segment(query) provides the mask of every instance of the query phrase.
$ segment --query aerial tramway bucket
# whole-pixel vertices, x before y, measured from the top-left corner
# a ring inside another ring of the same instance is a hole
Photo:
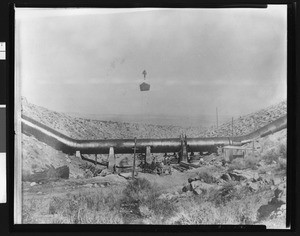
[[[140,84],[140,91],[149,91],[150,89],[150,84],[149,84],[145,82],[144,82]],[[144,75],[144,80],[146,78],[147,72],[145,70],[141,73]]]
[[[150,84],[144,82],[140,84],[140,91],[149,91],[150,89]]]

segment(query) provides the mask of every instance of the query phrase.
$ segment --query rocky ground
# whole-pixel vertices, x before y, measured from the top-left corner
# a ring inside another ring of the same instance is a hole
[[[172,167],[172,174],[159,175],[139,172],[134,181],[121,176],[130,177],[131,173],[118,175],[109,172],[101,166],[97,166],[98,170],[96,177],[92,173],[87,174],[87,163],[74,156],[69,156],[46,145],[32,137],[22,135],[23,155],[23,177],[45,169],[47,164],[56,167],[67,165],[70,170],[69,179],[62,179],[54,181],[36,182],[23,181],[23,223],[86,223],[99,224],[103,223],[150,224],[264,224],[270,228],[285,228],[286,204],[286,129],[258,140],[254,144],[255,150],[246,152],[245,158],[237,158],[229,162],[224,162],[224,153],[194,157],[193,163],[199,167],[178,171],[176,163]],[[71,134],[76,138],[84,138],[91,134],[95,138],[109,137],[113,139],[117,135],[125,135],[128,127],[139,127],[132,124],[116,124],[80,119],[76,119],[26,103],[23,107],[23,112],[27,115],[66,134]],[[277,105],[247,116],[236,119],[236,134],[245,134],[272,121],[285,114],[286,102]],[[197,130],[197,136],[214,136],[231,133],[231,128],[229,123],[209,131]],[[154,129],[157,137],[163,137],[172,131],[165,127],[162,132],[157,126],[142,126],[146,129],[136,128],[133,132],[145,132]],[[125,165],[132,165],[132,155],[118,155],[117,160]],[[98,155],[99,160],[106,160],[107,155]],[[158,161],[162,160],[164,156],[156,154]],[[253,143],[247,146],[252,147]]]

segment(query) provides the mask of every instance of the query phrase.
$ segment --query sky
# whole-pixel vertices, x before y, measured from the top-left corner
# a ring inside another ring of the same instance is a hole
[[[71,112],[89,114],[103,114],[179,116],[191,116],[214,115],[217,107],[219,115],[236,116],[248,114],[287,99],[287,25],[286,6],[277,5],[262,9],[155,9],[150,8],[134,9],[83,9],[77,8],[55,9],[40,9],[16,8],[16,73],[22,95],[30,102],[60,112]],[[147,71],[146,80],[151,86],[150,92],[141,92],[138,85],[144,81],[142,71]]]

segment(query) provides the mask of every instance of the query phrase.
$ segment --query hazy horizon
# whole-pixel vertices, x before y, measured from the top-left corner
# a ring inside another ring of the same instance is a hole
[[[65,114],[75,117],[78,117],[88,119],[93,119],[101,121],[109,121],[127,123],[135,123],[144,124],[157,125],[161,125],[165,126],[165,125],[185,127],[208,127],[216,125],[216,115],[206,115],[192,116],[194,117],[184,115],[178,116],[154,115],[147,115],[147,116],[140,114],[123,115],[121,114],[84,114],[76,112],[65,112]],[[219,125],[226,122],[232,118],[229,116],[219,116]]]
[[[103,121],[108,121],[130,123],[148,124],[157,125],[168,125],[184,127],[209,127],[217,125],[216,117],[216,113],[214,114],[205,114],[194,116],[190,116],[182,114],[182,115],[170,116],[163,114],[154,114],[150,115],[150,114],[146,115],[142,114],[132,114],[128,115],[124,114],[85,114],[78,112],[69,112],[65,111],[64,113],[71,116],[83,118],[88,119],[93,119]],[[242,114],[239,116],[223,115],[218,114],[218,126],[231,121],[232,119],[236,120],[240,117],[246,116],[261,111],[257,110],[246,114]],[[268,106],[263,109],[269,108]],[[271,105],[277,105],[276,103]],[[62,110],[57,112],[63,112]]]

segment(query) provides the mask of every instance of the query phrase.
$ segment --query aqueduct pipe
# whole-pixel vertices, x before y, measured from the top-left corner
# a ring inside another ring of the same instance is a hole
[[[110,147],[114,147],[114,154],[120,154],[133,153],[134,143],[134,139],[113,139],[91,140],[77,140],[69,137],[35,120],[24,115],[22,115],[22,132],[28,135],[30,135],[56,149],[68,154],[73,154],[78,151],[83,154],[108,154]],[[286,115],[249,134],[241,136],[231,137],[196,138],[188,138],[184,139],[180,138],[152,139],[137,139],[137,153],[146,153],[146,147],[151,147],[151,152],[156,153],[179,152],[182,147],[182,142],[186,142],[187,151],[192,152],[198,152],[213,151],[218,147],[229,145],[239,146],[251,141],[251,140],[271,134],[281,130],[287,127],[287,117]]]

